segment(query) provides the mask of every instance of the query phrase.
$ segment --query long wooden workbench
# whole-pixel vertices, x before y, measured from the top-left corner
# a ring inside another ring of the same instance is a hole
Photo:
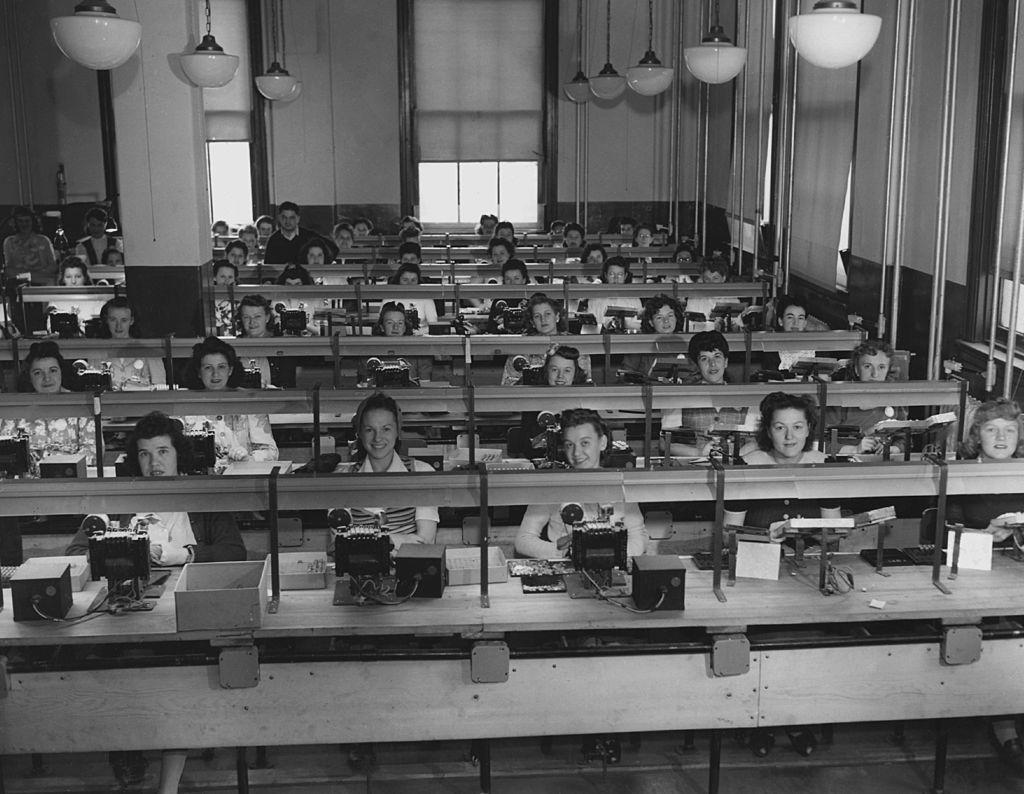
[[[723,604],[712,594],[711,574],[687,566],[685,611],[632,614],[602,601],[569,599],[565,594],[523,595],[516,581],[489,584],[486,603],[477,586],[449,587],[441,599],[417,599],[392,607],[332,607],[330,589],[285,593],[259,629],[177,633],[169,590],[151,613],[100,617],[74,625],[13,623],[9,611],[0,612],[0,645],[5,651],[0,680],[0,754],[32,752],[486,738],[585,732],[737,728],[775,725],[893,719],[943,718],[1024,711],[1024,689],[1010,685],[1024,662],[1024,629],[1013,619],[1024,614],[1024,565],[997,553],[992,572],[962,570],[945,595],[932,585],[929,568],[892,569],[883,577],[851,555],[836,560],[854,573],[855,587],[850,592],[823,597],[811,575],[790,576],[785,563],[780,581],[738,580]],[[0,514],[19,514],[31,505],[49,512],[258,509],[401,502],[478,506],[484,486],[490,504],[628,500],[690,500],[714,497],[713,471],[689,467],[651,471],[503,472],[450,474],[289,477],[225,477],[88,481],[71,494],[64,483],[0,481]],[[730,498],[936,495],[938,463],[727,468]],[[1020,492],[1024,461],[990,466],[949,462],[948,493]],[[240,654],[259,663],[247,686],[239,684],[230,667]],[[976,637],[980,655],[974,662],[950,650],[963,633]],[[89,590],[75,597],[77,610],[92,600]],[[712,780],[717,782],[717,755],[712,742]],[[487,671],[477,660],[491,653]]]

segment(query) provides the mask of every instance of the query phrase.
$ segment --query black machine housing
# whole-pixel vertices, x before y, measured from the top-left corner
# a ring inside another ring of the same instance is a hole
[[[308,316],[305,310],[305,305],[300,303],[299,308],[289,308],[280,303],[275,306],[278,315],[281,330],[284,335],[296,336],[300,336],[307,330]]]
[[[258,390],[262,388],[262,373],[255,359],[250,359],[248,366],[243,368],[241,383],[242,388],[247,389]]]
[[[377,388],[409,386],[414,385],[410,373],[409,363],[404,358],[384,359],[376,357],[372,357],[366,360],[367,371],[372,375]]]
[[[30,469],[31,460],[27,436],[21,435],[17,436],[8,436],[0,437],[0,478],[13,478],[27,474]]]
[[[72,312],[62,312],[56,311],[49,314],[49,327],[51,333],[56,333],[61,339],[73,338],[81,336],[81,329],[79,323],[79,318],[77,314]]]
[[[185,433],[192,447],[192,467],[187,471],[182,471],[181,474],[210,474],[216,466],[216,453],[215,434],[209,430]]]
[[[110,369],[110,362],[104,361],[100,369],[92,368],[86,359],[80,359],[73,362],[74,378],[74,384],[77,391],[95,392],[108,391],[112,390],[112,381]]]
[[[571,527],[570,558],[576,570],[594,572],[610,572],[613,568],[625,569],[627,562],[627,530],[621,521],[612,521],[612,507],[603,505],[598,519],[584,520],[582,507],[574,502],[562,507],[561,513],[564,523]]]
[[[104,577],[111,582],[121,582],[136,579],[146,581],[150,578],[150,543],[145,523],[141,522],[131,529],[123,529],[115,522],[108,524],[101,516],[89,515],[83,522],[82,526],[89,534],[88,546],[91,580],[97,581]]]

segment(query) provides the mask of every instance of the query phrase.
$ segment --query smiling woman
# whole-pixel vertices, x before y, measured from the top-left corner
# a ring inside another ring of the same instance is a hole
[[[530,505],[526,510],[515,540],[515,549],[518,555],[533,558],[548,559],[568,556],[571,532],[562,519],[559,505]],[[599,469],[610,439],[607,427],[597,412],[587,409],[571,409],[563,412],[561,419],[563,453],[570,466],[577,471]],[[613,522],[621,521],[627,530],[627,558],[642,555],[645,550],[647,538],[643,515],[636,503],[615,503],[611,505]],[[602,508],[610,505],[583,504],[584,519],[597,519]]]
[[[226,414],[181,417],[186,429],[191,432],[210,431],[214,433],[217,459],[216,468],[220,474],[229,462],[278,460],[278,449],[272,433],[268,415]],[[238,388],[242,380],[242,367],[233,346],[215,337],[210,337],[194,346],[185,381],[188,388],[212,391],[221,391]]]
[[[90,465],[94,465],[96,453],[94,420],[90,417],[69,417],[65,418],[26,419],[4,419],[0,424],[0,436],[14,436],[24,432],[28,437],[30,450],[35,462],[47,455],[57,453],[74,454],[84,452]],[[66,363],[57,344],[52,341],[35,342],[30,346],[19,383],[19,391],[43,394],[56,394],[71,391],[64,386],[64,376],[67,370]]]
[[[427,463],[401,455],[402,416],[397,402],[386,394],[378,392],[362,400],[353,418],[356,443],[355,461],[350,464],[344,462],[338,470],[348,473],[383,473],[430,472],[434,470]],[[396,549],[405,543],[434,543],[439,518],[438,509],[433,506],[413,506],[400,504],[376,507],[350,507],[354,525],[379,523],[382,530],[389,535]]]
[[[661,426],[663,431],[680,431],[678,441],[668,435],[669,454],[679,456],[702,456],[708,454],[715,443],[714,430],[722,424],[745,424],[747,417],[756,410],[750,407],[716,409],[710,406],[705,408],[680,409],[666,411],[662,418]],[[699,377],[691,384],[717,386],[726,384],[729,346],[724,336],[719,331],[703,331],[693,335],[689,342],[687,356],[698,369]]]

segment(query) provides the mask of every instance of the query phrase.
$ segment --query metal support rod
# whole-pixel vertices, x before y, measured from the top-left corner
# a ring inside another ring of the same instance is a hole
[[[104,478],[104,464],[103,460],[104,452],[104,445],[102,431],[102,404],[101,406],[102,393],[98,391],[93,394],[93,411],[96,457],[97,478]]]
[[[480,578],[481,584],[480,595],[482,608],[489,608],[489,580],[488,575],[489,553],[489,532],[490,528],[489,517],[488,473],[486,463],[480,462],[478,467],[480,482],[480,512],[479,516],[480,526]]]
[[[1005,110],[1002,122],[1003,135],[1000,168],[1000,187],[992,262],[988,356],[986,369],[985,390],[990,397],[995,389],[996,372],[995,361],[995,354],[1001,291],[1001,270],[1011,138],[1011,133],[1013,106],[1016,87],[1016,69],[1018,46],[1018,35],[1010,35],[1009,40],[1010,49],[1007,84],[1005,95]],[[1014,0],[1013,9],[1013,26],[1011,30],[1015,32],[1020,30],[1021,20],[1021,0]],[[1011,325],[1009,337],[1015,336],[1015,326]]]
[[[694,114],[695,128],[694,148],[695,156],[694,182],[693,227],[693,241],[698,239],[700,212],[702,200],[700,189],[701,181],[701,153],[703,108],[705,97],[704,85],[700,83],[697,87],[697,94],[696,113]],[[704,30],[705,21],[703,4],[699,4],[698,11],[698,30]]]
[[[268,612],[275,613],[280,600],[281,587],[280,582],[279,551],[278,483],[281,467],[274,466],[268,478],[268,505],[270,536],[271,573],[272,594],[271,603],[268,607]]]
[[[644,408],[644,438],[643,447],[645,463],[644,469],[649,471],[652,467],[652,446],[653,418],[653,392],[651,382],[645,382],[642,386],[641,391],[641,395]],[[666,454],[670,451],[667,447]]]
[[[702,136],[701,207],[701,249],[703,257],[707,257],[708,252],[707,239],[707,199],[709,128],[710,110],[710,85],[701,82],[701,90],[704,96],[704,112],[702,118],[703,129]]]
[[[936,731],[936,741],[932,791],[936,794],[943,794],[945,783],[945,772],[948,744],[948,721],[943,719],[937,719],[935,723]]]
[[[491,790],[491,772],[490,739],[480,739],[476,741],[478,753],[480,787],[482,794],[490,794]]]
[[[583,121],[583,107],[579,104],[575,104],[575,144],[576,142],[574,181],[574,201],[575,209],[574,218],[576,223],[581,223],[582,172],[582,154],[581,145]]]
[[[1013,391],[1013,380],[1014,364],[1016,356],[1016,344],[1017,330],[1020,313],[1019,307],[1021,286],[1022,264],[1024,237],[1024,212],[1019,212],[1013,262],[1009,325],[1007,339],[1006,360],[1004,364],[1003,383],[1002,393],[1004,398],[1010,398]]]
[[[950,594],[949,589],[940,582],[942,559],[942,548],[945,531],[945,524],[947,500],[948,468],[946,460],[936,455],[928,454],[924,458],[937,466],[939,471],[939,477],[935,523],[934,542],[934,552],[932,562],[932,582],[934,586],[946,595]]]
[[[720,772],[721,750],[722,740],[721,731],[715,730],[710,731],[709,777],[708,789],[710,794],[718,794],[720,782]]]
[[[790,57],[790,67],[792,76],[789,82],[790,94],[790,99],[788,107],[789,121],[787,126],[786,169],[785,173],[787,182],[785,212],[785,221],[783,227],[784,256],[783,281],[783,290],[787,295],[790,291],[790,276],[792,236],[792,225],[795,178],[795,150],[798,84],[799,59],[795,57],[795,50],[791,53],[787,44],[787,52]]]
[[[886,272],[890,257],[891,237],[895,204],[892,200],[893,194],[893,156],[896,143],[896,125],[898,88],[901,75],[899,67],[900,61],[901,35],[904,24],[902,12],[905,0],[897,0],[896,27],[894,33],[892,82],[887,141],[887,152],[885,176],[885,203],[886,209],[883,220],[881,266],[876,337],[884,338],[886,330],[886,303],[887,293]]]
[[[916,21],[916,0],[906,0],[906,42],[902,64],[904,72],[901,124],[902,133],[899,157],[899,175],[897,193],[897,217],[901,219],[906,218],[907,176],[907,155],[913,79],[913,58]],[[892,273],[892,297],[889,327],[890,333],[890,343],[894,348],[897,344],[900,303],[902,256],[905,224],[901,222],[897,225]]]
[[[312,394],[313,432],[313,442],[314,472],[319,464],[321,453],[321,415],[320,390],[321,384],[318,382],[313,385]]]
[[[116,131],[110,74],[110,70],[97,70],[97,77],[102,157],[104,172],[105,198],[111,202],[110,210],[119,218],[121,217],[119,203],[119,183],[116,138]]]
[[[725,517],[724,512],[725,475],[723,462],[712,456],[710,462],[715,472],[716,501],[715,506],[715,520],[712,537],[712,551],[713,591],[719,602],[725,603],[727,599],[721,587],[722,561],[722,555]]]
[[[671,236],[678,242],[680,237],[679,228],[679,170],[681,143],[681,115],[683,96],[681,78],[672,81],[672,108],[670,132],[670,149],[671,155],[669,173],[669,187],[668,192],[670,204],[668,221]],[[674,63],[679,64],[683,63],[683,4],[677,3],[672,6],[676,45]]]
[[[738,79],[734,78],[731,82],[732,100],[732,133],[730,144],[729,161],[730,165],[729,180],[729,191],[726,212],[727,216],[731,213],[734,226],[730,227],[730,240],[727,260],[730,266],[730,272],[738,274],[737,260],[735,252],[737,247],[742,248],[742,232],[741,209],[737,209],[738,199],[738,173],[739,165],[737,159],[740,131],[739,104],[737,100],[737,91]],[[736,31],[738,27],[738,9],[734,0],[736,11],[736,25],[733,32],[733,41],[737,41]],[[737,230],[734,237],[733,228]]]
[[[340,343],[340,332],[336,331],[331,335],[331,347],[333,367],[332,381],[334,389],[340,388],[341,382],[341,366]]]
[[[759,48],[758,96],[757,111],[758,116],[757,133],[756,164],[755,170],[754,231],[755,236],[752,271],[752,276],[756,277],[759,265],[761,234],[761,225],[764,214],[764,178],[762,154],[763,150],[762,143],[764,132],[764,94],[767,44],[768,34],[771,29],[769,22],[769,2],[762,0],[761,9]]]
[[[782,272],[784,248],[783,241],[785,213],[785,196],[787,184],[786,149],[790,94],[789,83],[792,78],[792,71],[790,66],[791,52],[788,41],[784,38],[775,42],[776,56],[775,62],[777,70],[775,77],[776,92],[774,96],[774,122],[772,132],[773,151],[769,155],[773,160],[773,176],[772,205],[769,211],[774,230],[773,250],[775,261],[776,285]],[[775,30],[784,30],[793,5],[792,0],[776,3]]]
[[[164,362],[168,387],[173,390],[176,386],[175,379],[172,342],[173,338],[173,334],[169,334],[163,338],[164,358]]]
[[[740,106],[740,140],[739,215],[738,219],[739,229],[738,265],[736,273],[743,273],[743,256],[745,236],[745,202],[746,168],[747,124],[747,81],[748,69],[744,68],[741,73]],[[744,32],[743,41],[744,45],[749,45],[749,35],[750,21],[749,8],[745,3],[743,7],[744,23]],[[738,39],[739,24],[738,20],[739,10],[739,4],[738,0],[735,5],[737,18],[736,30]]]
[[[817,390],[818,410],[823,413],[828,403],[827,391],[828,383],[820,378],[817,382]],[[817,438],[818,450],[824,450],[825,446],[825,437],[826,429],[824,421],[817,421]]]
[[[237,791],[241,794],[249,794],[250,788],[249,789],[248,768],[245,747],[236,747],[236,761]]]
[[[956,111],[955,97],[958,65],[958,52],[961,10],[960,0],[952,0],[948,13],[946,37],[946,53],[943,86],[943,113],[939,169],[938,202],[936,217],[935,260],[931,299],[931,322],[928,353],[928,378],[938,379],[940,375],[945,307],[946,277],[948,262],[949,214],[951,186],[951,178]]]
[[[827,526],[821,527],[819,563],[819,591],[824,594],[827,593],[828,548],[830,540],[830,532]]]

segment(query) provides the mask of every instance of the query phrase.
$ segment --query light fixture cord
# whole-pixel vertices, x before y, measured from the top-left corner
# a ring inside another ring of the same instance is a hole
[[[211,33],[211,15],[210,0],[206,0],[205,5],[206,29],[206,34],[209,36]]]
[[[648,0],[649,14],[649,24],[648,47],[648,51],[653,50],[653,0]]]
[[[277,0],[270,0],[272,43],[272,61],[279,61],[278,40]]]
[[[606,7],[606,63],[610,63],[610,37],[611,15],[611,0],[607,0]]]
[[[281,50],[281,66],[286,69],[286,53],[285,30],[285,23],[283,7],[281,0],[278,0],[278,12],[280,16],[279,23]]]
[[[582,71],[582,49],[583,27],[583,4],[582,0],[578,0],[577,15],[577,56],[578,73]]]
[[[719,20],[719,0],[714,0],[714,21],[713,26],[718,27],[720,23]]]

